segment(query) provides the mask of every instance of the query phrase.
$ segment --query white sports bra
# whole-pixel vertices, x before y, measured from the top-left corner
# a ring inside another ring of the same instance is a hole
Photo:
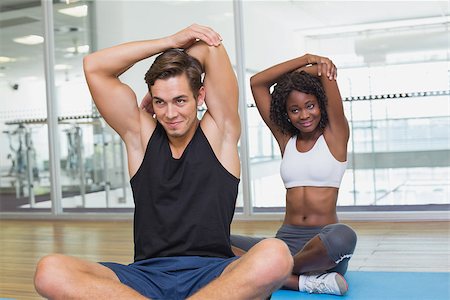
[[[307,152],[299,152],[296,147],[297,136],[290,137],[285,149],[280,168],[280,173],[283,181],[286,188],[305,186],[328,187],[334,187],[339,188],[347,165],[347,161],[341,162],[334,158],[329,149],[322,134],[317,140],[312,149]]]

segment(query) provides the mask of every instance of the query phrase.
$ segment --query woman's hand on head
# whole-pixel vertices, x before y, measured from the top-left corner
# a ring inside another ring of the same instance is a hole
[[[329,59],[329,58],[311,54],[306,54],[306,56],[308,64],[318,65],[317,66],[317,75],[321,77],[324,73],[328,79],[331,80],[336,80],[337,76],[337,69],[333,62]]]

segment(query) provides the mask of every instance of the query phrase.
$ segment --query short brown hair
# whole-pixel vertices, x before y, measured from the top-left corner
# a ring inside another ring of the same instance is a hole
[[[165,79],[179,75],[186,74],[191,89],[195,98],[197,98],[199,90],[203,84],[202,79],[203,68],[199,61],[182,50],[176,49],[170,49],[157,56],[150,68],[144,76],[150,92],[150,87],[154,85],[155,81],[159,79]]]

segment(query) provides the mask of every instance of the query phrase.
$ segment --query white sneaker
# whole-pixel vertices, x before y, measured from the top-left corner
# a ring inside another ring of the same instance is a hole
[[[299,275],[299,290],[303,292],[323,294],[344,295],[348,289],[348,285],[344,277],[340,274],[335,272],[329,273],[323,273],[319,275]]]

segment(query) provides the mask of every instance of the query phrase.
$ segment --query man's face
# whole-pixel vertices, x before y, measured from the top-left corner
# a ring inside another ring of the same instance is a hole
[[[174,137],[176,138],[183,137],[191,131],[195,130],[197,122],[197,106],[198,102],[195,98],[191,89],[186,75],[183,74],[165,79],[157,79],[151,89],[153,105],[153,109],[157,119],[161,123],[169,137]],[[203,92],[203,87],[200,92],[199,97],[202,98]]]

